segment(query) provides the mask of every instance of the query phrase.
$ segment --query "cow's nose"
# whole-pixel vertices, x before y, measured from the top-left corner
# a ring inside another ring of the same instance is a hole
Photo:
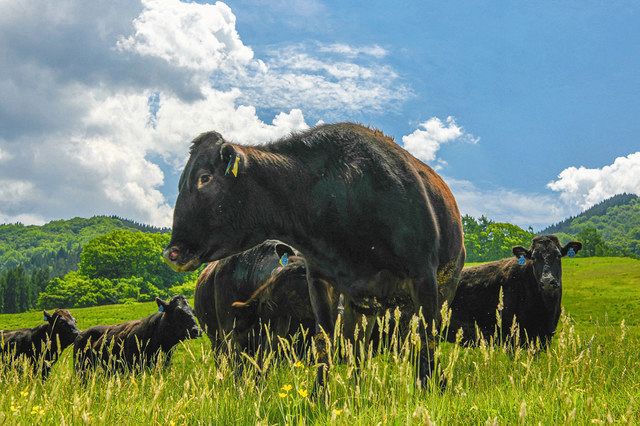
[[[165,252],[165,257],[169,260],[173,262],[174,262],[178,259],[180,252],[179,248],[175,246],[166,249]]]

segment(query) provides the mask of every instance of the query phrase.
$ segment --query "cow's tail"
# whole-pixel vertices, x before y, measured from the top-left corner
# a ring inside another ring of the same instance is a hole
[[[287,266],[278,268],[271,274],[269,278],[262,283],[252,294],[246,301],[237,301],[232,303],[231,307],[241,309],[249,307],[257,303],[262,299],[266,298],[273,288],[280,280],[281,276],[286,273],[300,272],[305,273],[305,267],[304,258],[297,256],[289,256],[289,262]]]

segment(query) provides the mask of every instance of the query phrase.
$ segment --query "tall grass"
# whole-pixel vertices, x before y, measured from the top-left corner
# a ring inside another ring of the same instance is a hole
[[[256,356],[239,356],[227,345],[213,351],[206,337],[179,345],[170,368],[162,369],[162,363],[138,373],[109,373],[100,369],[90,372],[84,382],[73,371],[71,349],[66,351],[45,383],[19,362],[0,367],[0,424],[338,424],[342,425],[405,424],[640,424],[640,330],[637,311],[626,311],[615,317],[598,299],[597,288],[609,298],[605,284],[587,278],[613,269],[604,264],[586,268],[586,261],[576,264],[584,269],[584,279],[577,275],[579,269],[569,269],[564,280],[570,314],[563,313],[558,331],[549,349],[540,351],[480,343],[478,348],[464,348],[454,344],[441,343],[436,352],[439,373],[447,377],[448,386],[443,392],[436,384],[422,390],[414,384],[414,371],[419,340],[415,334],[401,340],[388,323],[381,324],[390,331],[380,354],[374,356],[372,348],[353,347],[338,335],[331,345],[333,364],[324,392],[315,400],[310,395],[315,377],[314,354],[312,350],[300,357],[288,343],[275,340]],[[624,303],[631,304],[630,295],[640,293],[639,262],[635,261],[614,275],[615,290],[625,297]],[[89,326],[89,313],[106,313],[118,319],[115,307],[74,312],[82,327]],[[571,285],[578,286],[579,278],[588,286],[580,291],[594,291],[591,301],[575,299]],[[151,305],[131,306],[135,318],[150,313]],[[363,362],[357,375],[355,351],[360,351]],[[580,303],[581,310],[574,318],[571,299]],[[568,284],[567,276],[576,281]]]
[[[514,424],[535,423],[640,423],[640,369],[636,350],[640,339],[628,335],[623,322],[611,341],[577,333],[569,317],[563,315],[561,328],[551,348],[538,354],[533,350],[489,345],[482,341],[477,349],[442,343],[436,351],[439,371],[448,379],[448,388],[442,392],[436,385],[422,390],[413,381],[418,340],[414,334],[403,340],[393,333],[379,355],[373,356],[372,348],[353,347],[338,336],[331,346],[334,361],[343,360],[333,366],[325,391],[315,400],[310,397],[314,376],[314,352],[310,351],[300,360],[287,342],[273,342],[270,348],[254,357],[244,356],[238,358],[228,346],[214,351],[204,339],[181,345],[170,368],[155,367],[138,373],[110,373],[100,369],[89,373],[83,382],[72,370],[72,353],[68,350],[46,383],[20,363],[0,368],[0,421],[8,423],[113,424],[163,423],[170,424],[200,423],[231,424],[289,424],[312,423],[359,424],[498,423]],[[357,375],[354,353],[361,350],[365,357]]]

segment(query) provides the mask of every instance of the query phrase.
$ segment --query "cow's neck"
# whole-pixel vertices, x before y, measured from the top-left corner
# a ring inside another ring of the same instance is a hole
[[[309,226],[310,208],[308,200],[309,196],[309,184],[311,180],[307,167],[303,161],[281,153],[267,152],[254,148],[251,157],[251,172],[255,180],[260,186],[260,193],[265,195],[270,205],[255,205],[248,214],[256,231],[254,236],[256,244],[268,239],[277,239],[295,246],[305,246],[309,237],[314,238],[313,231]]]

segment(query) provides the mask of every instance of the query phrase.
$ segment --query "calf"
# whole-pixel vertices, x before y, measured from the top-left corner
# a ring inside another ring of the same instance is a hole
[[[290,337],[303,329],[312,330],[315,324],[308,291],[304,259],[292,248],[276,240],[268,240],[248,250],[208,264],[199,277],[195,293],[195,313],[202,327],[208,335],[214,347],[220,344],[223,337],[229,337],[234,347],[238,350],[254,354],[261,344],[266,343],[264,325],[268,324],[273,336]]]
[[[0,359],[13,361],[23,355],[32,365],[35,372],[40,374],[43,379],[47,377],[51,368],[55,363],[64,349],[73,343],[79,332],[76,326],[76,321],[69,311],[64,309],[57,309],[51,314],[44,310],[44,317],[45,323],[33,328],[28,328],[13,330],[0,330]]]
[[[272,143],[248,146],[229,143],[217,132],[205,133],[194,140],[188,161],[179,181],[179,191],[174,212],[172,239],[164,252],[165,259],[178,271],[194,270],[203,262],[215,261],[247,249],[267,239],[278,239],[300,251],[306,262],[309,293],[318,332],[332,333],[334,328],[331,295],[327,290],[326,282],[345,298],[345,308],[367,317],[369,325],[374,325],[374,315],[400,304],[410,313],[422,313],[428,328],[439,321],[440,304],[453,299],[465,257],[461,219],[456,202],[447,185],[435,171],[418,160],[381,132],[350,123],[319,126]],[[427,340],[421,347],[418,375],[422,382],[432,373],[435,341],[431,332],[423,328],[421,338]],[[317,383],[322,383],[328,360],[323,349],[324,339],[318,339],[320,358]]]
[[[467,345],[475,345],[481,337],[487,340],[497,332],[499,340],[506,340],[510,345],[514,343],[511,327],[515,318],[519,332],[521,344],[533,343],[538,340],[543,348],[547,346],[555,332],[561,309],[562,285],[562,273],[561,258],[566,255],[573,256],[583,247],[580,242],[570,242],[562,247],[555,236],[540,236],[534,238],[530,250],[520,247],[514,247],[512,251],[515,257],[501,260],[463,269],[459,286],[451,307],[452,313],[447,339],[452,342],[456,341],[456,334],[460,328],[463,332],[462,342]],[[503,308],[501,314],[501,326],[499,328],[496,313],[499,302],[499,294],[501,287],[503,291]],[[480,332],[482,336],[476,334],[476,324]]]
[[[165,366],[169,363],[173,350],[178,343],[186,339],[199,337],[201,333],[192,310],[184,296],[175,296],[168,302],[156,297],[159,311],[145,318],[108,326],[101,325],[88,328],[80,334],[74,343],[74,353],[75,367],[78,372],[82,373],[87,369],[101,365],[109,371],[118,370],[132,370],[144,367],[153,367],[156,363],[160,354],[165,354]]]

